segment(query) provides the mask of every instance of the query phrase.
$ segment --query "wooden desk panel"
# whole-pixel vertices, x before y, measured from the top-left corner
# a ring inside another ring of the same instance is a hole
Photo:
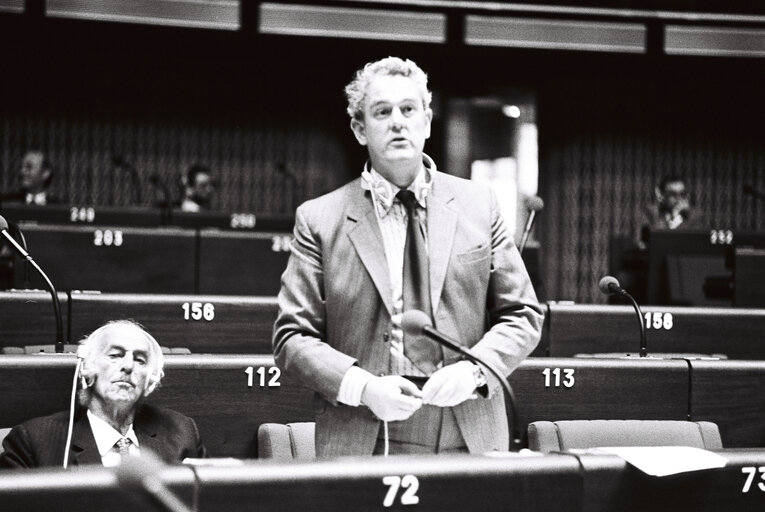
[[[167,293],[194,293],[196,236],[196,231],[171,228],[146,229],[142,228],[90,226],[55,226],[24,224],[20,226],[26,237],[30,253],[47,274],[58,290],[98,290],[106,292]],[[33,275],[32,286],[42,288],[44,283]],[[14,283],[18,287],[22,278],[21,272],[15,272]],[[16,258],[16,268],[20,268],[20,259]]]
[[[204,294],[252,295],[259,296],[276,296],[280,290],[281,276],[286,267],[289,254],[290,233],[249,233],[223,232],[215,230],[201,230],[199,252],[199,293]]]
[[[723,444],[725,448],[746,447],[765,447],[765,362],[745,361],[692,361],[691,384],[691,419],[695,421],[712,421],[718,424]]]
[[[363,511],[380,510],[415,510],[425,512],[475,512],[506,511],[510,502],[513,510],[530,512],[577,512],[581,510],[582,479],[576,458],[564,455],[550,455],[542,457],[480,457],[464,456],[403,456],[384,458],[344,458],[339,460],[302,463],[278,463],[271,461],[253,461],[241,467],[201,467],[197,469],[199,480],[199,510],[216,511],[335,512],[339,510]],[[58,511],[65,502],[67,510],[87,510],[134,511],[143,500],[139,491],[121,491],[113,470],[93,467],[66,473],[62,470],[10,473],[0,478],[0,510]],[[164,468],[156,477],[187,501],[194,485],[194,476],[187,467]],[[397,492],[388,494],[393,484],[386,483],[391,478],[401,478]]]
[[[20,291],[6,292],[0,291],[0,346],[14,346],[54,344],[56,336],[56,324],[54,310],[51,297],[49,291]],[[64,339],[68,339],[68,299],[65,293],[59,292],[58,295],[61,306]]]
[[[160,388],[149,397],[148,402],[177,410],[195,419],[204,443],[212,456],[256,457],[257,429],[262,422],[285,422],[313,420],[312,392],[282,377],[278,378],[279,387],[268,386],[274,376],[272,358],[264,356],[166,356],[165,375]],[[33,417],[68,409],[71,386],[76,359],[73,355],[38,355],[32,356],[5,356],[0,359],[0,426],[13,426]],[[251,367],[252,377],[246,372]]]
[[[643,306],[643,310],[646,332],[648,353],[684,353],[724,354],[730,359],[765,359],[765,338],[756,334],[765,332],[765,309],[704,308],[692,307]],[[640,334],[636,315],[632,306],[553,304],[549,304],[548,330],[549,354],[555,357],[570,357],[580,353],[616,352],[635,353],[639,352]]]
[[[162,346],[188,348],[194,353],[221,353],[270,354],[272,331],[278,308],[275,297],[209,296],[187,295],[101,294],[71,293],[71,327],[72,339],[79,340],[110,319],[130,318],[142,324],[158,341]]]
[[[686,420],[688,413],[689,381],[687,363],[682,360],[545,358],[529,358],[512,374],[509,381],[517,398],[522,427],[533,421],[547,420],[608,419],[661,419]]]
[[[648,476],[619,457],[608,455],[578,455],[583,471],[583,489],[582,510],[586,512],[617,511],[665,511],[669,512],[688,511],[698,512],[743,511],[761,511],[765,500],[765,492],[758,487],[763,473],[757,468],[765,468],[765,451],[761,450],[721,450],[717,452],[729,460],[725,468],[704,470],[662,477]],[[756,473],[748,489],[744,492],[746,482],[751,471]]]
[[[280,377],[280,387],[268,387],[274,374],[271,356],[198,355],[194,356],[167,356],[166,373],[161,388],[150,397],[151,402],[178,410],[196,419],[208,449],[216,456],[254,456],[257,427],[264,422],[312,421],[314,417],[312,406],[313,392]],[[592,419],[687,419],[688,389],[687,365],[685,361],[641,361],[532,358],[524,362],[510,379],[518,401],[522,432],[528,422],[539,420]],[[75,360],[73,356],[6,356],[0,360],[0,426],[11,426],[32,417],[67,409]],[[555,385],[555,368],[574,370],[572,387],[565,387],[567,372],[561,372],[560,385]],[[551,368],[549,387],[543,371]]]

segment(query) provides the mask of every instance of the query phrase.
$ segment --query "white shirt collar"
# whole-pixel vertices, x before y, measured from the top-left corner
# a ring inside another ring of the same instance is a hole
[[[378,210],[379,216],[384,217],[388,213],[400,188],[392,183],[379,173],[367,162],[362,173],[362,178],[361,185],[363,189],[371,191],[373,198]],[[423,165],[415,179],[407,188],[413,192],[418,203],[421,207],[426,208],[426,199],[432,187],[432,171],[436,170],[435,162],[427,155],[423,153]]]
[[[91,428],[94,437],[98,448],[99,454],[103,457],[113,449],[118,440],[122,438],[122,434],[114,429],[111,425],[88,410],[87,415]],[[131,423],[126,436],[137,448],[139,445],[138,440],[132,425]]]

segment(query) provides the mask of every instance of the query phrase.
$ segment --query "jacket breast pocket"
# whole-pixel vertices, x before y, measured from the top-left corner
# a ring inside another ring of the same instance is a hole
[[[489,260],[491,256],[491,250],[487,243],[465,252],[457,254],[457,261],[462,265],[472,265]]]

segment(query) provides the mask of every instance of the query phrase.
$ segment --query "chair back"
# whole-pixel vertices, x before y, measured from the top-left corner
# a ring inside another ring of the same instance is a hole
[[[316,458],[315,439],[314,440],[315,422],[298,422],[289,424],[267,423],[261,424],[258,430],[258,458],[268,458],[280,460],[311,460]]]
[[[711,450],[722,449],[722,442],[718,426],[714,423],[702,421],[697,422],[664,420],[575,420],[571,421],[540,421],[531,423],[528,428],[529,449],[545,452],[592,448],[600,446],[688,446]]]

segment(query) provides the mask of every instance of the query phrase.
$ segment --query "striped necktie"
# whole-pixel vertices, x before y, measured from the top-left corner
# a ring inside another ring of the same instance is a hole
[[[425,312],[428,316],[432,317],[429,280],[429,264],[425,241],[420,225],[417,209],[417,203],[413,192],[402,188],[396,196],[406,208],[408,216],[407,231],[404,253],[403,284],[403,303],[404,311],[416,309]],[[432,374],[441,360],[441,351],[438,345],[424,336],[412,336],[404,335],[404,352],[406,356],[416,366],[427,375]]]

